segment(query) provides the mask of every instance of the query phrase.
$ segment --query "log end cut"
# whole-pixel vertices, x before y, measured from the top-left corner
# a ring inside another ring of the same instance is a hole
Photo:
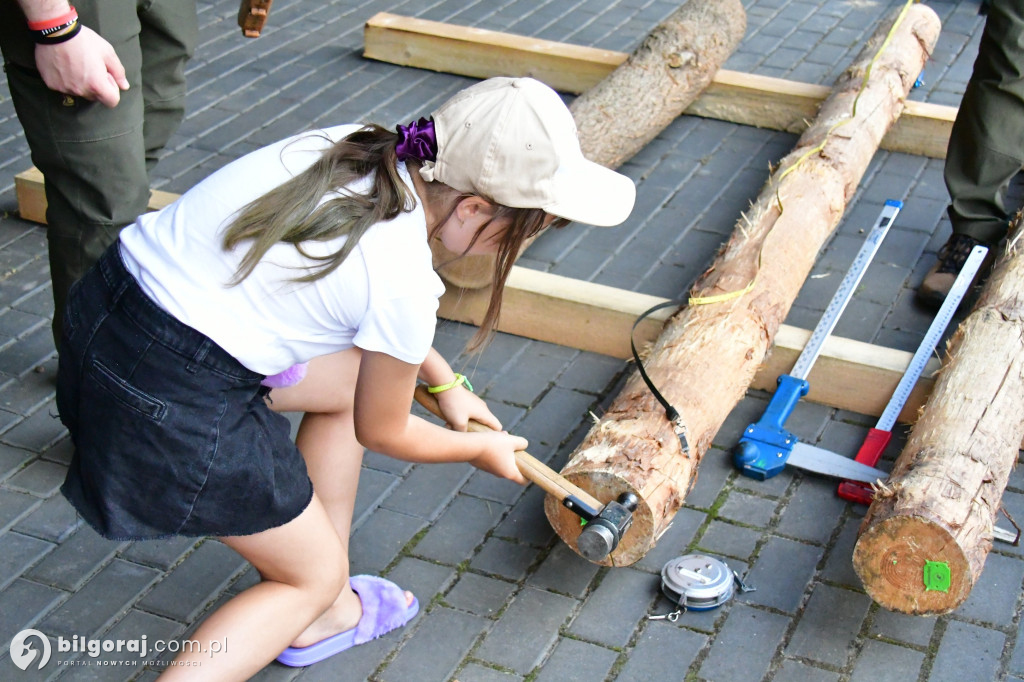
[[[947,528],[942,524],[917,516],[894,516],[864,528],[853,552],[853,565],[869,596],[886,609],[914,615],[937,615],[947,613],[958,607],[968,597],[974,581],[968,558]]]
[[[606,559],[594,563],[607,566],[628,566],[641,559],[652,547],[654,515],[640,491],[634,489],[620,477],[611,472],[603,473],[591,471],[581,475],[565,474],[566,479],[583,488],[603,504],[618,498],[621,493],[630,492],[639,496],[640,502],[634,513],[631,526],[620,540],[616,549]],[[571,549],[579,554],[577,539],[582,529],[580,517],[562,505],[555,497],[548,495],[545,501],[545,512],[553,528]]]

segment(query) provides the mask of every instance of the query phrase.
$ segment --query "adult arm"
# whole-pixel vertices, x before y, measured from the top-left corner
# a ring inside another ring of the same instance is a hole
[[[84,24],[77,36],[58,44],[35,45],[36,66],[48,88],[58,92],[100,102],[109,107],[117,106],[121,91],[129,88],[124,68],[110,43]],[[28,22],[40,22],[63,15],[71,9],[67,0],[17,0]]]
[[[354,417],[357,438],[365,447],[403,460],[421,462],[449,462],[466,461],[487,472],[522,484],[526,483],[515,462],[515,451],[527,449],[528,444],[525,439],[499,431],[481,432],[462,432],[446,429],[410,414],[416,379],[421,367],[403,362],[383,353],[363,351],[356,385]]]

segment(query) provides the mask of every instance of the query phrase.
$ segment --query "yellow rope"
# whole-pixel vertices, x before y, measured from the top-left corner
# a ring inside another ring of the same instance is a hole
[[[821,143],[805,152],[777,178],[775,191],[776,201],[780,215],[784,212],[778,188],[784,178],[797,168],[808,158],[821,152],[835,130],[848,123],[856,117],[857,107],[861,94],[865,91],[871,73],[875,63],[890,43],[897,29],[905,17],[911,5],[920,0],[907,0],[879,48],[868,63],[863,76],[862,81],[854,100],[850,116],[835,123],[826,133]],[[764,238],[759,249],[755,275],[744,289],[703,297],[691,297],[687,300],[689,305],[705,305],[723,302],[741,297],[751,291],[754,287],[761,267],[764,245],[774,228],[774,224]]]

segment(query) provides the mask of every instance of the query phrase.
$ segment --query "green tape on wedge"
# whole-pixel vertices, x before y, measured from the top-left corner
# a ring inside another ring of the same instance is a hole
[[[948,564],[944,562],[926,561],[923,570],[923,580],[926,591],[940,591],[948,594],[951,584],[951,574]]]

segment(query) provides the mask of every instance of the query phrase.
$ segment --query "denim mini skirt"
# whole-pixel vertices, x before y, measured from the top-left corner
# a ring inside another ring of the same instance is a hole
[[[290,421],[267,408],[261,374],[249,370],[205,335],[177,320],[149,298],[126,269],[116,242],[69,293],[59,360],[57,405],[61,420],[69,430],[75,450],[62,491],[81,516],[104,537],[120,540],[148,539],[174,535],[197,536],[248,535],[282,525],[298,516],[312,500],[312,486],[302,457],[290,437]]]

